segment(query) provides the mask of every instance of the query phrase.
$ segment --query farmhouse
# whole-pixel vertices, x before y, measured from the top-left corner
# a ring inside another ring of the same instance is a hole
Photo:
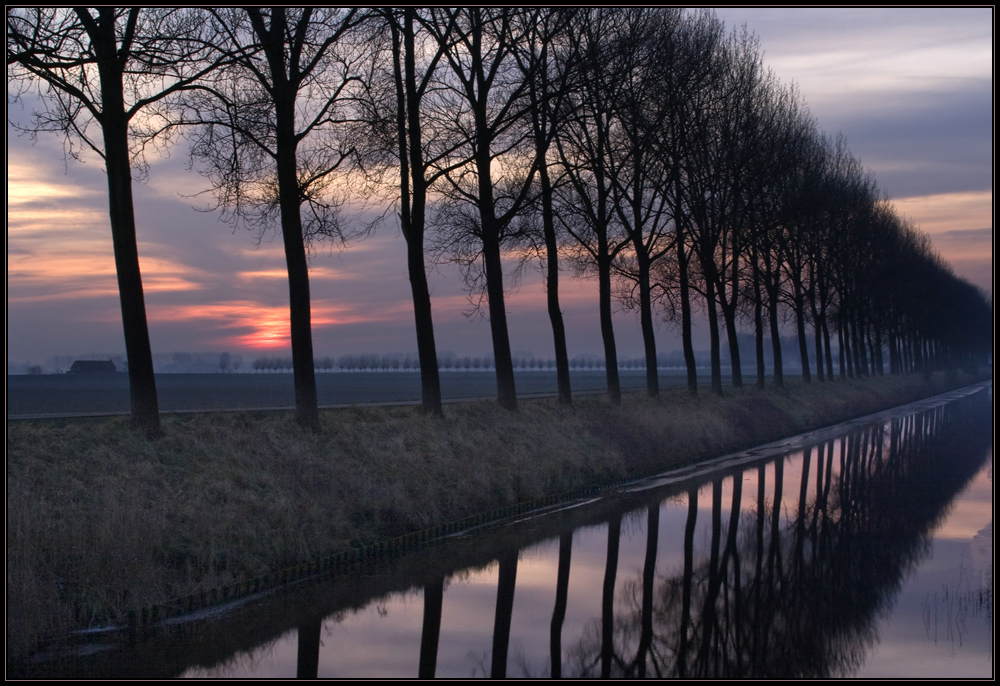
[[[70,374],[100,374],[115,373],[117,370],[112,360],[75,360],[69,371]]]

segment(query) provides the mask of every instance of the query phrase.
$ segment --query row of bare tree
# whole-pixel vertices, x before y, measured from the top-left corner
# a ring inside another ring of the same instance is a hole
[[[840,376],[882,373],[885,349],[893,372],[971,360],[991,348],[991,307],[981,292],[953,275],[929,247],[928,240],[898,216],[842,140],[822,136],[794,87],[780,84],[766,68],[756,39],[745,30],[729,32],[711,12],[661,8],[522,9],[516,8],[307,8],[159,9],[102,7],[93,9],[7,9],[8,81],[24,90],[37,85],[45,105],[31,128],[65,133],[71,155],[89,147],[105,160],[135,423],[154,435],[160,432],[131,198],[132,174],[145,172],[144,153],[185,134],[193,157],[227,219],[257,231],[281,228],[288,274],[297,420],[314,428],[318,423],[307,257],[311,239],[348,240],[372,227],[341,218],[360,178],[368,196],[394,204],[406,240],[425,411],[441,415],[441,395],[426,266],[428,254],[443,255],[462,266],[468,286],[490,319],[499,405],[515,410],[517,402],[504,299],[510,267],[539,257],[545,265],[560,400],[570,403],[569,361],[558,293],[560,257],[598,277],[601,328],[609,397],[621,401],[612,314],[614,296],[640,311],[649,395],[658,395],[654,312],[680,323],[691,393],[698,392],[691,319],[703,310],[710,327],[712,391],[722,393],[720,327],[727,335],[734,386],[742,385],[738,332],[740,322],[754,328],[758,385],[765,384],[764,339],[773,341],[773,382],[783,384],[780,331],[783,321],[794,321],[806,381],[811,379],[807,326],[812,326],[817,379],[834,378],[831,327],[836,333]]]

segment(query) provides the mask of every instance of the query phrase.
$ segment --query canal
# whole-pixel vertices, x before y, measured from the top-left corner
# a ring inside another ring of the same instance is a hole
[[[144,631],[82,634],[32,663],[10,671],[27,676],[138,678],[169,677],[686,677],[691,678],[992,677],[992,389],[951,394],[624,487],[606,496],[565,503],[550,510],[455,535],[424,550],[363,567],[336,578],[317,580]]]

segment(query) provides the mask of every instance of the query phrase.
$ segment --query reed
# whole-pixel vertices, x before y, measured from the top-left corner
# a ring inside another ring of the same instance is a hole
[[[320,432],[302,430],[290,414],[249,412],[164,416],[165,437],[151,441],[129,429],[127,418],[9,422],[7,436],[7,659],[26,653],[46,637],[109,621],[125,621],[129,614],[177,598],[243,582],[338,552],[510,505],[604,483],[643,476],[932,395],[975,379],[913,376],[791,386],[784,390],[731,389],[721,398],[705,394],[693,400],[684,390],[668,391],[655,401],[639,394],[626,395],[619,407],[595,396],[577,398],[570,409],[548,399],[524,401],[520,413],[508,412],[489,402],[447,406],[443,421],[404,407],[358,408],[322,412]]]

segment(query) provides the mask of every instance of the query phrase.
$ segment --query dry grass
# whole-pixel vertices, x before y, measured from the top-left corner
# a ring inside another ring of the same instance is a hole
[[[520,413],[509,413],[488,402],[449,406],[444,421],[426,417],[409,408],[348,409],[323,413],[320,433],[302,431],[287,414],[242,412],[164,417],[165,437],[152,442],[129,430],[125,419],[22,421],[7,425],[7,655],[23,653],[45,636],[123,616],[128,612],[330,554],[355,542],[367,543],[506,505],[609,481],[641,476],[931,395],[972,380],[908,377],[805,386],[796,383],[784,391],[731,390],[723,397],[689,398],[684,391],[673,391],[656,400],[630,394],[618,408],[597,397],[578,398],[570,410],[551,400],[523,401]]]

